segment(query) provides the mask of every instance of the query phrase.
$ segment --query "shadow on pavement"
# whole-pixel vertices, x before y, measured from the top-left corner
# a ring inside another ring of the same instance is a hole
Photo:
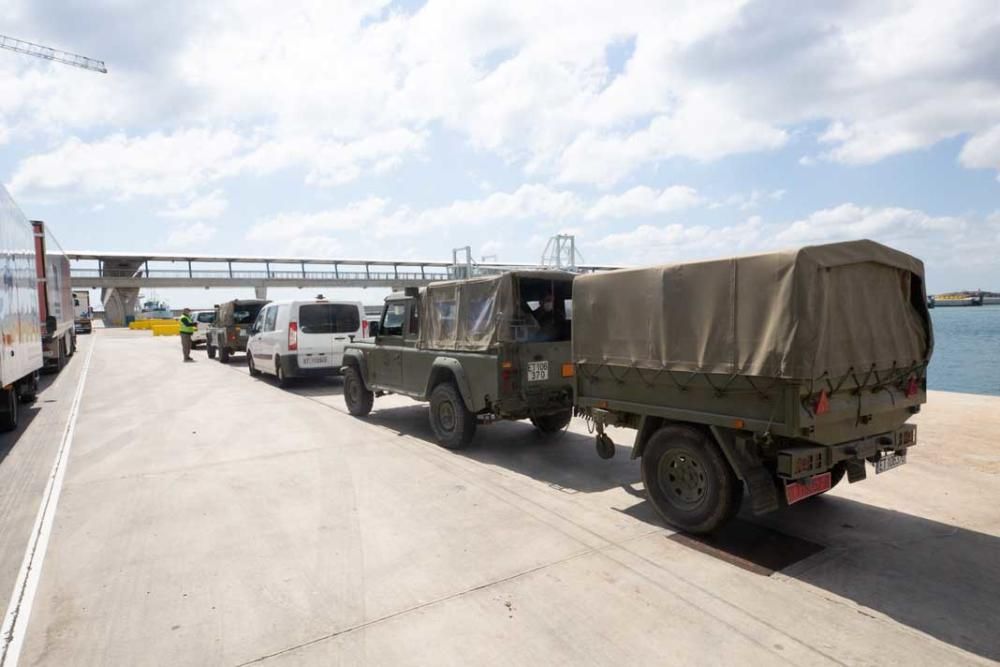
[[[19,403],[18,429],[5,433],[0,433],[0,464],[13,449],[22,436],[47,402],[41,398],[29,404]],[[51,385],[59,375],[41,375],[38,388],[39,394]]]

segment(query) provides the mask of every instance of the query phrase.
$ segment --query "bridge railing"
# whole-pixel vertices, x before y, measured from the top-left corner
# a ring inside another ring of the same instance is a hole
[[[339,270],[332,271],[266,270],[247,271],[222,269],[218,270],[163,270],[157,269],[135,271],[91,268],[73,268],[70,275],[77,278],[160,279],[227,279],[250,280],[293,280],[368,281],[390,281],[395,282],[445,280],[449,278],[447,272],[433,271],[416,272],[410,271],[377,271]]]

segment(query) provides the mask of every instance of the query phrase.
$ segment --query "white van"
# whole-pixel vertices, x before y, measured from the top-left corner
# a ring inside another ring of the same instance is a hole
[[[271,302],[261,310],[251,329],[247,349],[248,363],[251,375],[257,376],[262,372],[274,374],[283,387],[289,378],[307,376],[340,374],[345,346],[353,341],[368,337],[368,325],[361,302],[329,301],[320,296],[313,301]]]
[[[206,333],[208,329],[214,321],[215,317],[215,310],[197,310],[192,312],[191,316],[195,323],[196,329],[192,336],[192,346],[194,347],[206,342]]]

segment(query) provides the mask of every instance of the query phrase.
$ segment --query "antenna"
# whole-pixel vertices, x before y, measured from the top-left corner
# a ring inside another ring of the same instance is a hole
[[[0,34],[0,47],[16,52],[58,62],[83,69],[103,73],[108,73],[103,61],[55,49],[12,37]]]

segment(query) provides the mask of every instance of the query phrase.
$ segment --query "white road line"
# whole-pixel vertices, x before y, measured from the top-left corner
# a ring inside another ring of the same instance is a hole
[[[78,383],[60,447],[57,454],[16,582],[0,631],[0,667],[17,667],[30,616],[33,602],[36,593],[60,495],[76,425],[82,395],[97,339],[92,339]]]

